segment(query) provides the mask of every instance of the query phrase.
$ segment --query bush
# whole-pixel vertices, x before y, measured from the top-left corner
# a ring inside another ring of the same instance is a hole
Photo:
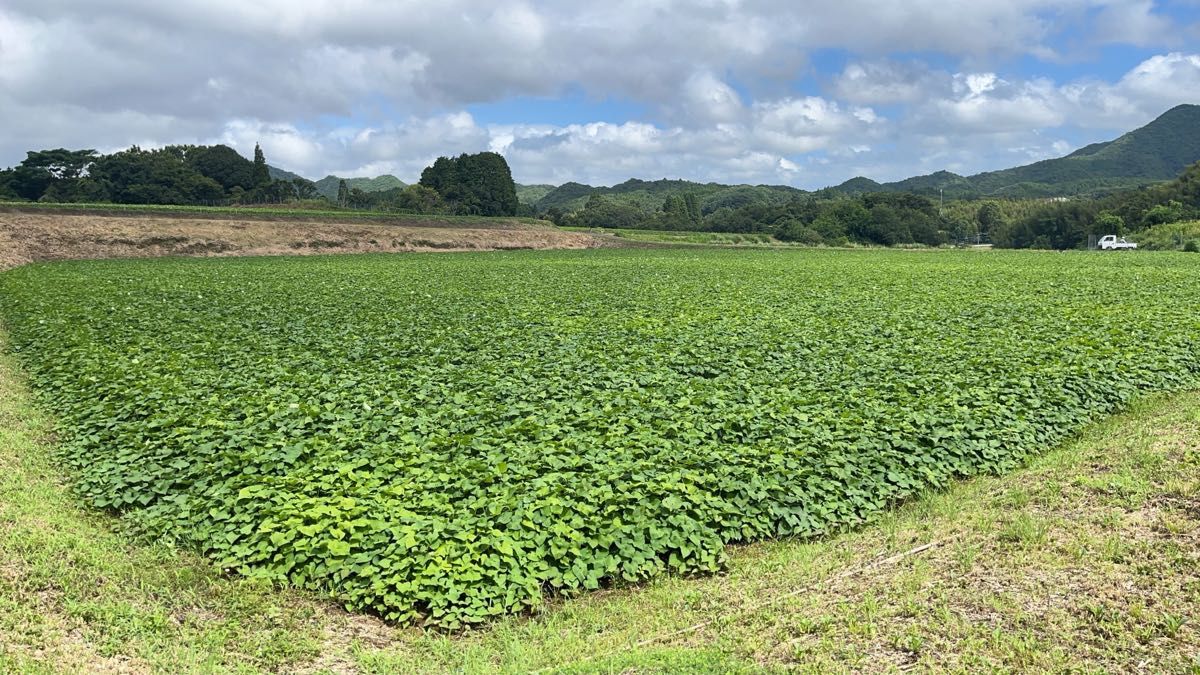
[[[801,221],[794,219],[789,219],[783,223],[777,232],[776,237],[781,240],[799,243],[807,245],[821,245],[825,241],[821,234],[815,230],[807,226]]]
[[[1194,240],[1195,239],[1187,241],[1183,247],[1183,251],[1195,253],[1200,251],[1200,241]]]

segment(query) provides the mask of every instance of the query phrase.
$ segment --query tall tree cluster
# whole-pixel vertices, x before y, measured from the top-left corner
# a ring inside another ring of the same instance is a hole
[[[104,202],[138,204],[184,204],[278,203],[314,197],[316,186],[305,180],[272,180],[262,149],[256,145],[254,161],[248,160],[225,145],[205,146],[178,145],[152,150],[144,150],[136,146],[108,155],[101,155],[92,150],[55,149],[29,152],[25,160],[12,169],[0,172],[0,197],[39,201],[72,202]]]
[[[509,166],[503,156],[493,152],[482,152],[475,154],[463,154],[455,158],[440,157],[422,172],[419,184],[436,192],[450,212],[466,215],[501,216],[517,216],[519,206],[515,186]]]

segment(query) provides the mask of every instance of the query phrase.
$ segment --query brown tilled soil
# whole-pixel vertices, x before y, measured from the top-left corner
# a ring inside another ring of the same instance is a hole
[[[432,226],[421,221],[391,225],[295,221],[225,220],[195,218],[45,214],[5,212],[0,213],[0,270],[32,262],[49,260],[178,256],[297,255],[335,253],[461,251],[525,249],[579,249],[611,246],[612,242],[591,235],[514,222],[504,227],[466,227]]]

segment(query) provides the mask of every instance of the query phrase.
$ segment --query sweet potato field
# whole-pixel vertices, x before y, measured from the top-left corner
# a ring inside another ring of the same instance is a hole
[[[548,596],[670,573],[703,573],[721,569],[725,544],[788,536],[813,536],[867,522],[891,502],[958,477],[1005,470],[1145,391],[1194,387],[1200,378],[1200,258],[1183,254],[1104,255],[1027,253],[613,250],[584,252],[80,262],[30,265],[0,274],[0,316],[45,408],[56,416],[63,464],[83,500],[116,511],[137,529],[200,549],[229,570],[306,587],[392,619],[453,628],[537,606]]]

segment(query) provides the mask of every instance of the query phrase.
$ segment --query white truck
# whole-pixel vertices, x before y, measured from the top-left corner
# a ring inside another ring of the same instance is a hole
[[[1124,237],[1119,237],[1115,235],[1107,235],[1098,240],[1098,248],[1101,250],[1133,250],[1137,248],[1137,243],[1127,241]]]

